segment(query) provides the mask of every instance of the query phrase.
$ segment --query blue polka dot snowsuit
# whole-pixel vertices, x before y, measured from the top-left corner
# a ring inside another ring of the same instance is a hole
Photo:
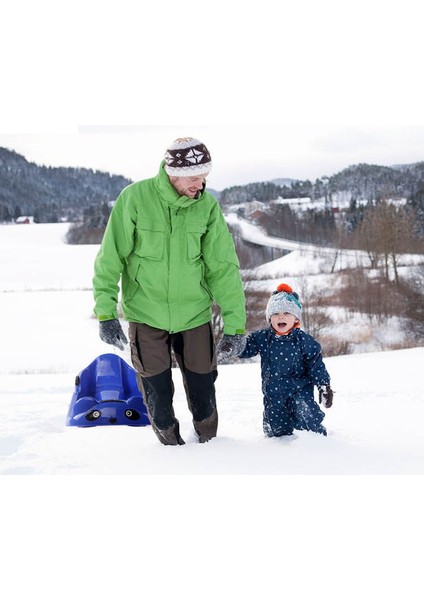
[[[330,383],[330,378],[323,361],[319,343],[310,335],[300,329],[294,329],[287,335],[277,335],[271,327],[250,334],[247,339],[247,345],[239,357],[248,358],[260,354],[263,398],[264,403],[263,418],[264,433],[269,437],[291,435],[294,429],[312,431],[326,435],[326,429],[322,424],[325,414],[314,400],[314,385],[326,385]]]

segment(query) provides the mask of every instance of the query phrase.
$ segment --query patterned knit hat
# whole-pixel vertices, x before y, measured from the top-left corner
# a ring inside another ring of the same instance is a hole
[[[278,286],[276,291],[271,296],[267,304],[266,311],[266,320],[269,321],[272,315],[282,312],[287,312],[295,316],[299,320],[301,319],[302,309],[302,304],[300,303],[298,295],[288,284],[283,283]]]
[[[197,139],[189,137],[184,137],[176,140],[169,146],[165,154],[165,170],[169,176],[183,177],[194,176],[209,173],[212,167],[211,157],[205,145]]]

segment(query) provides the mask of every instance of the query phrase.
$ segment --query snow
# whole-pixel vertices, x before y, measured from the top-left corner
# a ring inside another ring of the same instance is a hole
[[[421,423],[424,411],[424,396],[418,377],[387,377],[387,373],[417,372],[424,359],[424,348],[418,348],[391,352],[335,357],[326,360],[336,394],[335,405],[327,413],[325,421],[329,431],[327,439],[308,432],[299,432],[291,439],[265,439],[261,427],[261,403],[259,363],[222,365],[217,383],[217,393],[220,418],[219,437],[206,445],[196,443],[184,397],[179,372],[175,371],[176,389],[175,408],[186,445],[178,448],[161,447],[149,427],[104,427],[84,428],[66,427],[64,422],[72,394],[76,369],[68,373],[58,373],[63,367],[64,359],[59,355],[55,371],[51,360],[37,366],[38,373],[28,373],[28,368],[15,368],[14,374],[2,375],[0,464],[2,474],[296,474],[424,474],[424,448]],[[75,348],[70,347],[70,361],[74,360]],[[80,367],[87,366],[83,360]]]
[[[361,266],[368,267],[366,273],[368,277],[378,276],[378,270],[369,270],[369,260],[365,252],[348,249],[342,250],[268,236],[259,226],[231,212],[226,217],[228,223],[236,228],[238,234],[245,240],[255,244],[289,250],[288,254],[254,268],[243,270],[246,291],[273,291],[282,280],[299,292],[302,299],[308,304],[308,299],[315,300],[341,288],[343,281],[342,277],[348,270]],[[349,352],[373,352],[410,345],[408,334],[410,323],[395,316],[383,320],[370,319],[369,315],[335,306],[325,306],[320,309],[327,316],[329,324],[321,329],[321,335],[335,343],[337,347],[348,344]],[[398,258],[398,273],[405,277],[424,264],[424,254],[400,254]]]
[[[420,425],[424,416],[424,394],[418,374],[424,358],[424,348],[331,357],[325,360],[337,395],[333,408],[327,411],[325,422],[330,435],[325,439],[308,432],[299,432],[291,439],[265,439],[261,425],[262,402],[259,363],[252,362],[220,366],[217,393],[220,422],[218,438],[206,445],[196,443],[178,369],[174,369],[176,411],[186,445],[179,448],[165,448],[159,445],[150,428],[115,427],[77,428],[64,426],[72,394],[75,375],[100,354],[114,350],[131,363],[128,348],[121,353],[98,339],[98,325],[92,314],[91,274],[97,246],[73,246],[62,243],[67,224],[25,225],[0,228],[0,261],[3,314],[8,315],[2,327],[3,341],[0,364],[1,404],[0,472],[4,474],[211,474],[327,474],[424,473],[424,447]]]
[[[253,223],[242,218],[235,213],[231,212],[226,215],[226,220],[229,225],[236,227],[240,230],[243,239],[252,243],[269,247],[298,252],[304,255],[305,253],[309,256],[313,255],[325,259],[328,264],[333,266],[334,257],[338,257],[334,267],[338,270],[356,267],[370,262],[366,252],[352,249],[346,249],[340,250],[336,248],[301,242],[270,236],[265,233],[262,229]],[[399,258],[399,265],[417,265],[424,263],[424,257],[420,254],[402,254]],[[283,259],[278,259],[271,263],[267,263],[266,268],[270,265],[272,267],[273,263],[277,264]],[[256,270],[259,275],[263,275],[262,266]]]
[[[303,431],[288,439],[265,439],[262,432],[259,363],[221,365],[216,385],[220,423],[218,437],[207,444],[196,443],[178,369],[174,370],[175,408],[186,444],[179,447],[163,447],[149,428],[119,426],[82,428],[64,426],[76,374],[99,354],[114,351],[100,341],[92,311],[91,278],[96,246],[69,246],[63,243],[67,224],[0,226],[0,290],[3,316],[0,370],[0,473],[9,493],[3,494],[8,566],[13,598],[23,597],[25,585],[40,586],[46,597],[74,598],[79,591],[78,576],[68,577],[78,548],[78,564],[84,567],[97,557],[89,552],[95,536],[101,553],[114,530],[118,540],[137,545],[135,553],[123,544],[120,552],[112,549],[115,570],[132,574],[142,567],[149,580],[163,578],[162,591],[177,588],[176,597],[195,598],[203,581],[205,552],[208,563],[208,585],[201,597],[236,596],[262,597],[280,588],[295,595],[301,579],[305,597],[354,598],[360,591],[359,579],[351,577],[348,556],[370,581],[369,596],[418,598],[412,579],[398,576],[401,559],[384,546],[376,558],[376,546],[389,535],[401,545],[410,544],[408,533],[389,509],[403,509],[403,519],[413,518],[422,503],[424,393],[419,376],[424,358],[424,348],[330,357],[325,360],[336,392],[334,406],[326,412],[327,438]],[[108,594],[131,598],[140,595],[132,577],[109,577]],[[62,554],[50,557],[56,570],[48,584],[40,575],[46,569],[38,543],[42,537],[50,548],[61,542]],[[87,594],[97,588],[88,573],[83,578]],[[23,549],[17,531],[32,531]],[[316,579],[325,580],[325,594],[317,596]],[[29,566],[26,578],[19,578],[19,569],[26,562]],[[423,523],[414,521],[414,535],[418,536]],[[97,569],[107,569],[106,552]],[[304,563],[309,563],[310,576],[305,582]],[[116,352],[130,362],[128,351]],[[41,522],[29,505],[45,517]],[[343,556],[338,551],[349,540]],[[266,567],[262,567],[261,556],[266,557]]]

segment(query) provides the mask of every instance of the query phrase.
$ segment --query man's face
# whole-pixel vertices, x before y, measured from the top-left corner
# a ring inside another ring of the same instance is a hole
[[[180,195],[184,195],[190,198],[195,198],[197,193],[202,189],[206,179],[208,173],[195,176],[177,177],[169,176],[170,182]]]

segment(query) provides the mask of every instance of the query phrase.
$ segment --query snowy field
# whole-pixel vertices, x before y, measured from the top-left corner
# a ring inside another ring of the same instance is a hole
[[[411,552],[411,545],[423,532],[423,521],[414,519],[422,503],[422,476],[424,472],[424,391],[419,377],[424,359],[424,348],[334,357],[325,360],[336,392],[334,406],[326,413],[327,438],[303,431],[288,439],[264,439],[262,432],[259,364],[221,365],[217,385],[220,436],[205,445],[195,441],[178,371],[175,371],[175,407],[186,446],[163,447],[149,428],[119,426],[82,428],[64,426],[76,374],[99,354],[112,350],[98,339],[97,324],[92,316],[91,273],[97,246],[67,246],[61,241],[68,228],[66,224],[41,225],[0,226],[0,295],[3,319],[0,370],[0,473],[2,477],[3,526],[8,543],[5,556],[12,588],[5,598],[22,598],[35,588],[48,597],[75,598],[80,591],[77,577],[67,577],[75,555],[69,549],[77,547],[79,564],[85,566],[96,560],[90,552],[94,534],[101,551],[114,528],[113,567],[127,573],[148,568],[149,580],[164,577],[159,554],[168,561],[167,577],[178,586],[177,598],[261,597],[286,593],[296,598],[422,598],[413,578],[398,575],[407,549],[409,571],[418,568],[418,554]],[[107,597],[139,598],[133,577],[108,578]],[[45,569],[37,539],[46,538],[52,548],[58,541],[61,552],[52,559],[56,575],[46,583]],[[198,593],[203,580],[202,547],[214,548],[214,574],[204,592]],[[98,584],[88,569],[83,577],[85,596],[96,594]],[[167,538],[164,534],[161,515],[172,527]],[[175,567],[179,548],[185,549],[184,561]],[[106,556],[97,567],[103,576],[107,567]],[[266,556],[266,568],[251,561]],[[27,577],[19,577],[23,560],[27,566]],[[170,595],[174,584],[165,582],[164,587]],[[136,543],[137,551],[129,550],[127,543]],[[306,582],[304,568],[306,562],[310,565]],[[305,595],[297,595],[300,580]],[[392,552],[395,539],[400,554]],[[364,576],[369,594],[363,594]],[[128,352],[119,353],[129,362]]]
[[[217,385],[217,394],[220,418],[219,437],[206,445],[196,443],[184,397],[179,373],[175,371],[176,389],[175,407],[186,445],[178,448],[160,446],[149,426],[144,428],[119,426],[85,428],[65,427],[65,419],[72,394],[74,373],[11,374],[1,376],[0,449],[1,473],[7,474],[323,474],[424,474],[424,449],[422,425],[424,413],[423,389],[418,379],[419,370],[424,361],[424,348],[373,354],[333,357],[326,361],[336,393],[334,406],[327,413],[325,421],[329,434],[327,439],[305,431],[286,439],[264,439],[261,427],[261,403],[259,364],[227,365],[221,367]],[[404,377],[406,371],[417,376]],[[57,369],[63,365],[58,356]]]
[[[334,405],[327,413],[325,421],[329,434],[326,439],[308,432],[300,432],[290,439],[264,439],[261,426],[261,399],[259,363],[221,365],[217,384],[217,395],[220,418],[219,437],[204,446],[196,443],[178,369],[173,372],[176,385],[175,406],[186,446],[175,448],[161,446],[149,427],[144,428],[119,426],[86,428],[65,427],[65,419],[72,395],[75,375],[100,354],[115,350],[99,341],[96,321],[92,318],[91,273],[97,246],[72,246],[63,244],[62,240],[67,224],[4,226],[0,229],[0,259],[2,312],[7,316],[4,324],[0,366],[0,466],[2,474],[347,474],[424,474],[424,445],[421,425],[424,417],[424,392],[418,376],[424,360],[424,348],[326,358],[336,396]],[[121,355],[130,363],[127,350]]]

